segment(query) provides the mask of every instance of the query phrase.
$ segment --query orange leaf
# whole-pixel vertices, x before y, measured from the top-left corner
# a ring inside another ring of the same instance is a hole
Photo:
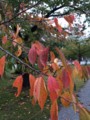
[[[21,74],[20,76],[18,76],[15,80],[13,84],[14,85],[12,86],[17,88],[17,93],[16,91],[15,95],[17,98],[20,94],[22,89],[23,82],[23,78]]]
[[[61,102],[64,107],[68,107],[70,105],[71,101],[71,96],[69,92],[64,92],[61,96]]]
[[[63,83],[60,77],[62,76],[59,77],[59,74],[56,79],[58,81],[59,87],[59,95],[61,95],[63,88]]]
[[[15,54],[18,58],[22,53],[22,47],[18,46],[18,49],[15,53]]]
[[[29,51],[28,56],[29,60],[32,65],[35,63],[37,57],[37,53],[35,47],[33,45],[32,47]]]
[[[56,100],[58,98],[59,86],[58,82],[57,81],[53,76],[49,76],[48,79],[47,83],[48,89],[50,93],[50,97],[52,101]]]
[[[55,56],[55,55],[51,50],[50,52],[50,56],[51,62],[54,62]]]
[[[74,88],[74,83],[72,79],[71,73],[69,72],[68,72],[70,80],[70,92],[72,95]]]
[[[61,33],[62,31],[62,27],[59,25],[58,20],[57,18],[54,18],[54,21],[59,32]]]
[[[34,96],[35,100],[38,100],[38,103],[40,106],[42,110],[43,108],[47,98],[47,92],[46,88],[45,83],[42,77],[40,77],[36,79],[34,86]]]
[[[35,77],[34,76],[30,74],[29,76],[30,88],[30,96],[33,96],[34,89]]]
[[[4,72],[5,65],[6,57],[4,56],[0,58],[0,76],[2,76]]]
[[[54,101],[51,106],[50,114],[51,118],[51,120],[58,120],[58,106],[57,101]]]
[[[3,36],[2,41],[3,44],[6,44],[7,40],[7,36]]]
[[[16,43],[21,44],[23,43],[23,41],[21,37],[20,37],[16,38],[13,40],[13,45],[16,46],[18,44]]]

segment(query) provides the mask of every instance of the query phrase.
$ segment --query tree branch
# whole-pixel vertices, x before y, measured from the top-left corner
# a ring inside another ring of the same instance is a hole
[[[41,1],[37,2],[36,4],[29,7],[24,10],[23,10],[15,15],[15,16],[10,19],[6,21],[1,22],[0,25],[5,24],[10,22],[16,18],[23,13],[32,8],[35,7],[41,3]]]
[[[35,69],[29,65],[18,58],[8,51],[4,49],[4,48],[0,46],[0,50],[1,50],[5,53],[9,55],[18,61],[22,64],[29,68],[30,69],[40,74],[41,72],[40,71]],[[44,73],[43,75],[45,75]]]
[[[55,11],[60,9],[64,7],[66,5],[62,4],[64,5],[57,7],[54,8],[49,12],[45,15],[45,19],[46,18],[50,17],[51,14],[55,12]]]

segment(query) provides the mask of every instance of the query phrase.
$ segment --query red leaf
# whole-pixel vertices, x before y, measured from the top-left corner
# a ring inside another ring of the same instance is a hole
[[[34,89],[35,77],[34,76],[30,74],[29,76],[30,88],[30,96],[33,96]]]
[[[54,18],[54,21],[59,32],[61,33],[62,31],[62,27],[59,25],[58,20],[57,18]]]
[[[35,63],[37,57],[37,53],[35,47],[33,45],[32,47],[29,51],[28,56],[29,60],[32,65]]]
[[[45,103],[47,98],[47,92],[46,88],[45,83],[42,77],[40,77],[36,79],[34,86],[34,94],[33,92],[35,100],[38,100],[39,106],[40,104],[41,109],[43,109]]]
[[[1,59],[0,57],[0,76],[2,76],[4,72],[5,65],[6,57],[4,55]]]
[[[57,101],[54,101],[51,106],[50,114],[51,118],[51,120],[58,120],[58,106]]]
[[[41,52],[39,56],[41,64],[44,66],[46,66],[47,60],[48,60],[48,56],[49,48],[44,48]]]
[[[20,94],[22,89],[23,82],[23,78],[21,74],[20,76],[18,76],[15,80],[13,84],[14,85],[12,86],[17,88],[17,93],[16,91],[15,95],[17,98]]]
[[[62,80],[64,88],[69,88],[70,82],[70,78],[68,73],[66,69],[63,69],[62,72]]]
[[[38,66],[40,70],[43,70],[44,66],[42,64],[40,60],[40,58],[39,57],[37,63],[38,61]]]
[[[65,19],[68,23],[73,24],[74,19],[75,19],[74,15],[68,15],[63,17],[65,18]]]
[[[3,44],[6,44],[7,40],[7,36],[3,36],[2,41]]]
[[[56,100],[58,98],[59,86],[59,85],[55,78],[51,76],[48,77],[48,82],[47,83],[48,89],[50,93],[50,97],[52,101]]]
[[[38,55],[40,55],[42,50],[45,48],[40,42],[36,41],[33,45],[35,48]]]

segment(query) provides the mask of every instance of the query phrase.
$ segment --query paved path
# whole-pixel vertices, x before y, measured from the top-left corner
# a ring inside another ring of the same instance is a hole
[[[78,93],[79,98],[78,99],[82,102],[80,103],[84,103],[83,104],[86,108],[90,110],[90,80],[88,80],[86,84]],[[74,113],[72,106],[68,107],[70,108],[63,108],[65,107],[60,108],[59,116],[59,120],[79,120],[79,114],[78,113]]]

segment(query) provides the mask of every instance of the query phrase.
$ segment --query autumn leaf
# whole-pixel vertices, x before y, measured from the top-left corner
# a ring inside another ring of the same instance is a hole
[[[17,98],[20,94],[22,89],[23,83],[23,78],[21,74],[20,76],[18,76],[15,80],[13,84],[14,85],[12,86],[17,88],[17,93],[16,91],[15,95]]]
[[[59,69],[59,67],[56,63],[52,63],[51,66],[53,69],[55,71]]]
[[[76,60],[73,62],[79,74],[78,74],[80,78],[82,77],[83,73],[82,72],[82,68],[80,64],[80,63]]]
[[[7,43],[7,35],[6,35],[2,37],[2,43],[5,44]]]
[[[90,120],[90,111],[85,108],[80,104],[78,104],[79,110],[79,116],[80,120]]]
[[[39,42],[38,41],[34,41],[36,42],[31,46],[35,47],[37,54],[38,55],[40,55],[42,50],[44,50],[45,47]]]
[[[62,62],[63,66],[67,68],[68,66],[67,67],[67,62],[65,57],[63,53],[60,49],[56,47],[56,51],[58,52]]]
[[[74,19],[75,19],[74,15],[68,15],[64,16],[64,18],[69,24],[73,24]]]
[[[54,62],[55,56],[55,55],[51,50],[50,52],[50,56],[51,62]]]
[[[36,79],[31,73],[29,76],[30,88],[30,96],[33,96],[34,88],[35,79]]]
[[[64,92],[61,96],[61,102],[64,107],[68,107],[70,105],[71,101],[71,96],[69,92]]]
[[[22,53],[22,47],[20,46],[18,46],[18,49],[15,53],[15,54],[18,58]]]
[[[56,100],[52,103],[50,111],[51,120],[58,120],[58,105]]]
[[[18,37],[14,39],[12,43],[15,47],[17,44],[22,44],[23,42],[22,38],[20,37]],[[15,34],[14,37],[16,37]]]
[[[57,18],[54,18],[54,21],[57,28],[60,33],[62,32],[62,27],[59,25],[58,20]]]
[[[59,75],[57,75],[56,80],[58,81],[59,87],[59,94],[60,96],[63,90],[63,83],[61,79],[61,74],[59,78]]]
[[[5,56],[4,56],[0,58],[0,75],[2,78],[3,75],[5,66],[6,58]]]
[[[32,49],[29,50],[28,56],[29,60],[32,65],[36,62],[37,54],[35,47],[34,46],[30,48]]]
[[[39,56],[41,64],[44,66],[46,66],[47,60],[48,60],[48,56],[49,48],[44,48],[41,52]]]
[[[39,69],[42,71],[44,67],[41,63],[40,59],[39,57],[37,61]]]
[[[80,64],[76,59],[74,62],[73,62],[78,71],[82,71],[82,68]]]
[[[70,84],[70,78],[68,73],[66,69],[64,68],[62,71],[62,79],[63,85],[65,89],[68,88],[69,88]]]
[[[36,79],[34,86],[34,90],[33,94],[36,102],[37,100],[38,102],[38,103],[40,106],[42,110],[43,108],[47,98],[47,92],[44,80],[42,77],[40,77]]]
[[[50,93],[50,97],[52,101],[56,100],[58,97],[59,89],[59,85],[57,81],[53,76],[50,76],[48,77],[47,86]]]

